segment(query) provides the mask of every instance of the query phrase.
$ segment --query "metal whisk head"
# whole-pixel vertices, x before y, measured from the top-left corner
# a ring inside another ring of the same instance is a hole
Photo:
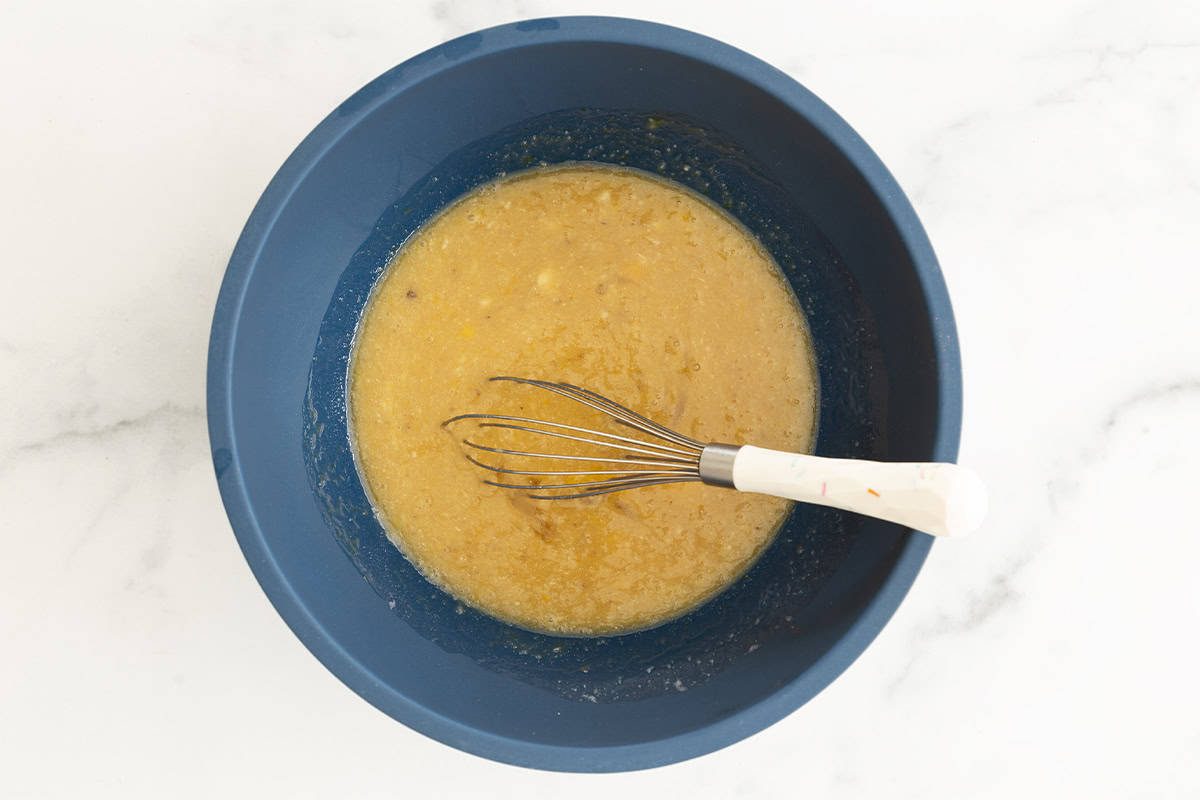
[[[517,416],[489,414],[463,414],[447,420],[442,426],[465,420],[476,420],[480,428],[508,429],[552,439],[572,441],[598,447],[600,455],[572,455],[560,453],[527,451],[487,446],[467,439],[462,443],[474,450],[504,456],[577,462],[586,469],[527,470],[506,468],[480,460],[467,453],[466,457],[477,466],[503,476],[525,476],[529,482],[513,483],[490,480],[483,481],[497,487],[526,490],[527,496],[538,499],[567,499],[587,497],[660,484],[703,481],[732,487],[732,480],[712,479],[701,466],[702,453],[711,461],[712,448],[724,445],[706,445],[669,429],[595,392],[569,384],[498,375],[490,379],[534,386],[559,395],[603,413],[617,422],[642,434],[640,439],[562,423]],[[540,483],[542,479],[567,478],[563,483]]]

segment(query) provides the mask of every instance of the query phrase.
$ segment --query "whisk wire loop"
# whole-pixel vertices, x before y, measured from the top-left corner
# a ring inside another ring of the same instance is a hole
[[[663,484],[702,481],[700,461],[706,445],[669,429],[593,391],[570,384],[498,375],[490,380],[512,382],[546,390],[602,413],[611,419],[652,439],[635,438],[584,427],[520,416],[476,413],[458,415],[447,420],[443,427],[462,421],[475,421],[479,428],[501,429],[602,447],[619,453],[592,456],[502,448],[464,439],[463,444],[475,450],[518,459],[540,459],[579,463],[588,469],[521,469],[484,462],[468,453],[463,453],[472,464],[497,474],[529,477],[529,483],[515,483],[487,480],[483,482],[501,488],[525,490],[527,496],[537,499],[574,499]],[[541,484],[544,478],[566,478],[568,482]],[[621,465],[621,468],[602,468],[598,465]]]

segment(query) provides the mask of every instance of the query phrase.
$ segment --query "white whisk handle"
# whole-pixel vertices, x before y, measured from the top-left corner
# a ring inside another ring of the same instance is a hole
[[[890,521],[936,536],[957,536],[971,532],[981,525],[987,510],[986,490],[977,475],[968,469],[949,463],[894,463],[828,458],[784,452],[743,445],[733,458],[733,484],[738,490],[765,494],[847,510]]]

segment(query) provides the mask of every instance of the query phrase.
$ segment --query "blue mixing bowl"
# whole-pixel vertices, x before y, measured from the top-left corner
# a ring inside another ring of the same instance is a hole
[[[499,175],[542,164],[581,160],[627,165],[671,177],[712,198],[742,220],[769,248],[795,288],[812,330],[822,380],[817,453],[828,456],[951,461],[956,456],[961,418],[960,364],[951,306],[934,254],[910,205],[885,167],[844,121],[789,77],[737,49],[682,30],[622,19],[570,18],[528,21],[464,36],[416,56],[363,87],[318,126],[282,166],[253,211],[231,259],[214,314],[208,369],[208,417],[214,464],[225,506],[247,561],[279,613],[325,666],[368,701],[410,727],[462,750],[514,764],[577,772],[638,769],[694,757],[748,736],[795,710],[833,680],[871,641],[900,603],[930,548],[928,536],[835,510],[798,505],[773,543],[747,575],[703,607],[658,628],[624,636],[569,639],[521,630],[466,608],[424,580],[387,540],[368,503],[351,459],[345,416],[345,377],[352,336],[372,284],[403,239],[453,198]]]

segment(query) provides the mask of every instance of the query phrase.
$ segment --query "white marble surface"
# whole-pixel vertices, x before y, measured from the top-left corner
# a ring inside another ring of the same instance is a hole
[[[1200,10],[1183,0],[849,3],[533,2],[143,3],[119,1],[0,4],[0,214],[4,312],[0,319],[0,506],[5,512],[0,577],[0,797],[653,797],[1179,797],[1200,795],[1200,526],[1195,507],[1200,491]],[[886,631],[838,682],[799,712],[750,740],[691,763],[615,777],[559,775],[516,769],[464,755],[404,729],[352,694],[308,654],[270,607],[236,548],[212,478],[204,418],[204,369],[211,310],[230,249],[260,191],[303,134],[354,89],[407,56],[460,33],[516,18],[601,11],[676,24],[722,38],[784,68],[825,99],[866,137],[912,197],[943,263],[962,331],[967,407],[962,456],[991,483],[994,513],[978,537],[937,545],[913,591]]]

